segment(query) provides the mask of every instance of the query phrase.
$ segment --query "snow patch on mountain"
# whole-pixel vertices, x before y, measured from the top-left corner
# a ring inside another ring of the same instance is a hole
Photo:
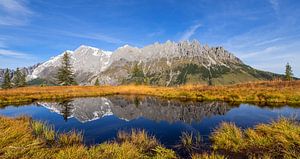
[[[143,71],[151,71],[157,64],[154,62],[164,58],[169,68],[173,67],[174,59],[187,59],[189,62],[196,58],[206,69],[214,65],[230,67],[226,63],[242,63],[237,57],[220,47],[208,47],[207,45],[203,46],[197,41],[185,41],[177,43],[169,40],[164,43],[157,43],[140,48],[127,45],[117,48],[114,52],[106,51],[90,46],[82,45],[73,51],[66,51],[59,55],[40,65],[34,69],[33,73],[29,75],[29,79],[42,78],[55,80],[54,77],[61,64],[61,60],[65,52],[70,53],[72,68],[75,73],[77,82],[84,85],[93,83],[99,75],[107,70],[112,66],[116,66],[119,68],[123,67],[127,62],[138,62],[139,65],[151,61],[152,64],[148,65],[148,70]],[[117,83],[118,79],[114,76],[111,76],[106,74],[102,74],[100,83]],[[118,73],[125,74],[119,69],[115,69]]]

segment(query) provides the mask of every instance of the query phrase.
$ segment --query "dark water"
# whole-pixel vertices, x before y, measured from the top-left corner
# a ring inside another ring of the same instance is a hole
[[[11,116],[13,117],[21,115],[25,115],[30,116],[34,119],[44,121],[55,126],[56,130],[61,132],[73,130],[78,130],[83,131],[86,144],[91,144],[100,143],[115,138],[116,134],[119,130],[130,130],[133,128],[140,129],[144,129],[154,136],[167,146],[174,145],[178,143],[181,132],[199,132],[206,139],[212,130],[218,126],[222,121],[233,122],[237,125],[244,128],[251,127],[256,124],[269,122],[281,116],[291,117],[295,115],[298,120],[300,119],[300,108],[295,108],[287,106],[281,107],[260,107],[253,105],[242,104],[237,106],[231,106],[224,102],[182,102],[175,100],[167,100],[150,97],[126,97],[114,96],[112,97],[86,98],[80,98],[62,102],[45,103],[40,102],[22,106],[10,106],[0,109],[0,115]]]

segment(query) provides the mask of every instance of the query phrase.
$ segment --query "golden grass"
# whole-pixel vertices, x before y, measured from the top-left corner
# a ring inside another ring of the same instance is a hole
[[[0,104],[4,105],[7,104],[16,104],[22,102],[32,102],[36,100],[53,100],[80,97],[90,97],[112,95],[140,95],[155,96],[165,98],[169,98],[190,99],[202,101],[205,100],[215,100],[241,103],[239,102],[255,103],[275,105],[280,104],[285,104],[296,105],[300,104],[300,81],[266,81],[262,82],[258,82],[239,84],[235,85],[221,86],[190,85],[174,87],[162,87],[156,86],[134,85],[112,86],[62,86],[40,87],[25,87],[6,90],[0,90]]]
[[[253,158],[296,158],[300,156],[300,126],[299,122],[284,118],[282,118],[277,121],[273,121],[272,123],[268,124],[260,124],[252,128],[244,130],[244,131],[232,124],[225,123],[221,124],[219,128],[215,130],[211,137],[213,144],[213,149],[217,151],[226,151],[224,152],[240,155],[244,155]]]
[[[205,153],[203,154],[193,154],[191,158],[194,159],[225,159],[228,157],[225,157],[225,156],[214,153],[208,154],[209,153]]]
[[[150,152],[156,147],[160,145],[159,143],[154,136],[149,136],[146,132],[145,130],[136,130],[134,129],[130,132],[132,133],[128,133],[123,131],[119,131],[117,135],[117,141],[121,143],[128,142],[133,144],[137,146],[140,150],[141,151],[145,153]]]
[[[59,134],[55,133],[53,137],[47,133],[52,132],[53,128],[49,128],[41,122],[37,121],[33,121],[27,117],[21,117],[14,119],[4,117],[0,117],[0,158],[33,158],[66,159],[87,159],[91,158],[104,159],[130,159],[134,158],[138,159],[142,158],[173,159],[178,158],[173,150],[167,149],[160,145],[154,137],[150,136],[143,130],[134,130],[130,133],[123,133],[127,137],[104,143],[90,147],[83,146],[83,141],[82,134],[72,131],[68,133]],[[55,142],[47,140],[48,138],[54,139]]]
[[[182,153],[186,153],[191,154],[192,152],[199,151],[202,147],[202,145],[200,133],[197,133],[195,136],[193,133],[183,132],[182,133],[180,137],[180,144],[176,146],[180,150],[184,152]]]
[[[106,142],[101,144],[90,147],[83,146],[82,134],[72,131],[68,133],[58,134],[54,132],[54,136],[47,137],[47,133],[52,132],[54,128],[47,128],[47,125],[41,126],[42,122],[34,121],[27,117],[20,117],[14,119],[0,116],[0,158],[28,158],[83,159],[95,158],[104,159],[142,159],[146,158],[163,159],[175,159],[180,157],[172,150],[166,148],[157,141],[154,137],[149,135],[143,130],[133,130],[130,132],[119,132],[115,140]],[[184,158],[201,159],[219,159],[240,157],[245,158],[296,158],[300,156],[300,124],[298,122],[283,118],[268,124],[260,124],[252,128],[242,130],[231,123],[223,123],[214,131],[211,137],[212,141],[212,152],[208,153],[199,153],[192,148],[186,156],[180,156]],[[186,133],[182,136],[184,143],[187,139],[187,145],[193,146],[198,137],[191,134]],[[54,139],[55,140],[46,140],[47,138]]]

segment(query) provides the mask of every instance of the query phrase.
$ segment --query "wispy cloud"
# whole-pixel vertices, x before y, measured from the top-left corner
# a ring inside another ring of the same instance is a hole
[[[61,33],[67,36],[82,38],[86,39],[90,39],[103,41],[108,43],[117,44],[121,44],[125,43],[125,42],[119,39],[109,36],[99,33],[89,33],[83,34],[67,32],[63,32]]]
[[[271,5],[271,6],[274,10],[274,11],[278,12],[279,10],[279,0],[269,0],[269,2]]]
[[[164,32],[163,30],[159,30],[157,31],[146,34],[148,35],[145,36],[149,37],[153,37],[162,35]]]
[[[268,47],[261,51],[260,51],[249,53],[244,54],[240,57],[246,59],[248,58],[251,58],[256,56],[260,56],[268,54],[271,54],[282,49],[282,47],[272,46],[270,47]]]
[[[25,59],[29,59],[33,58],[32,55],[30,55],[26,53],[16,51],[3,49],[0,49],[0,56],[10,57],[14,58]]]
[[[6,47],[6,43],[4,41],[3,42],[1,38],[0,40],[0,48],[5,48]]]
[[[0,0],[0,8],[1,12],[0,17],[0,25],[16,26],[20,25],[24,25],[28,23],[29,19],[29,17],[33,15],[33,11],[30,10],[27,6],[27,4],[25,0]]]
[[[180,39],[180,41],[189,40],[192,35],[194,35],[194,34],[198,28],[200,28],[202,25],[199,23],[196,24],[192,26],[187,30],[184,32]]]

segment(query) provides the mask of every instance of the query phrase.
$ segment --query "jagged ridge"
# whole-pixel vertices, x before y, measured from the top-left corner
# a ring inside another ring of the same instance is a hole
[[[127,45],[121,47],[112,52],[106,51],[96,48],[82,45],[74,51],[67,51],[72,57],[71,61],[76,77],[76,81],[82,85],[89,85],[94,83],[97,78],[99,79],[101,84],[110,84],[114,85],[132,83],[134,80],[131,75],[133,67],[137,64],[143,71],[144,75],[143,79],[146,83],[156,85],[166,85],[166,86],[190,83],[206,83],[210,82],[214,84],[229,84],[250,81],[271,79],[278,76],[272,73],[256,70],[251,67],[246,65],[238,58],[231,53],[227,51],[222,47],[210,47],[206,45],[202,46],[197,40],[191,42],[185,41],[179,43],[168,41],[162,44],[156,43],[140,48]],[[53,84],[56,81],[55,76],[60,64],[63,53],[34,68],[34,70],[28,73],[28,79],[45,79]]]

